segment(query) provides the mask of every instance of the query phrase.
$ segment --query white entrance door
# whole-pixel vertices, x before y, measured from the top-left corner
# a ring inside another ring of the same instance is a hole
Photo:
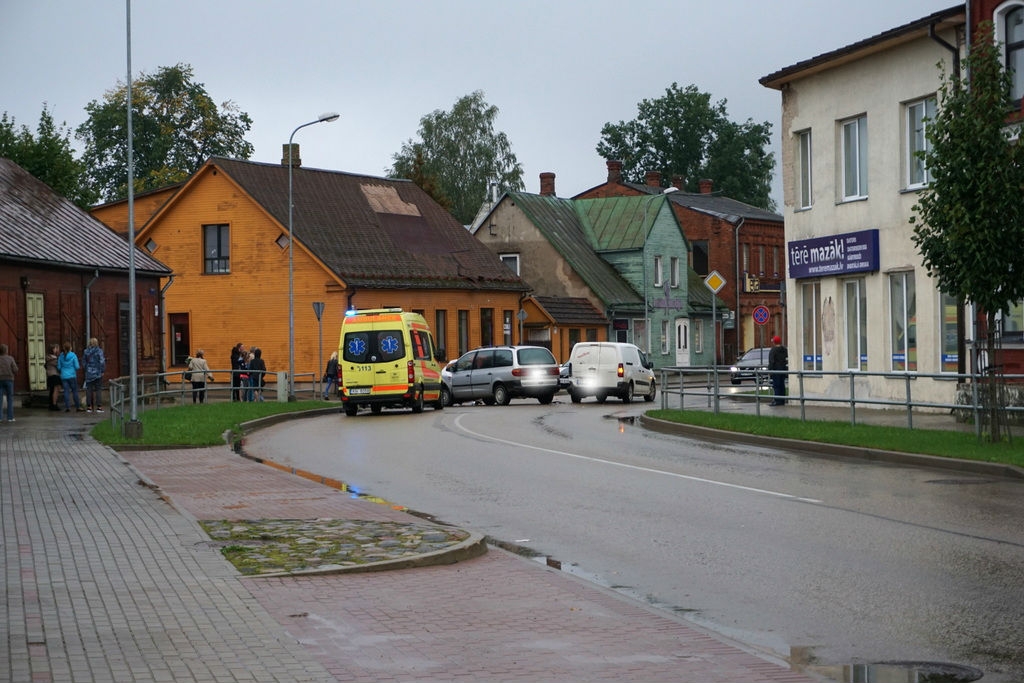
[[[675,328],[676,332],[675,336],[676,342],[675,347],[675,363],[677,367],[686,367],[690,365],[689,336],[690,327],[688,318],[677,318],[675,322]]]

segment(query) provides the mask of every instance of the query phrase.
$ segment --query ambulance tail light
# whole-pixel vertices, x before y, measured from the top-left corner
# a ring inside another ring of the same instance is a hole
[[[413,360],[409,360],[407,363],[407,375],[408,383],[411,385],[415,383],[415,366]]]

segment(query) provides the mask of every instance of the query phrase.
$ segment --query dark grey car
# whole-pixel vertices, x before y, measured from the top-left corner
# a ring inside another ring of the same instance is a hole
[[[760,383],[765,385],[770,383],[770,376],[767,372],[770,347],[759,347],[747,351],[735,364],[730,367],[730,382],[735,385],[745,380],[756,381],[760,378]]]

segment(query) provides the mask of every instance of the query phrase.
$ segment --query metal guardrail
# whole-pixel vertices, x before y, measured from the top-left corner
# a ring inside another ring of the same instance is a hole
[[[985,387],[995,379],[990,375],[966,374],[962,375],[855,371],[828,372],[822,371],[779,371],[755,370],[753,397],[756,415],[760,415],[760,405],[772,399],[771,375],[786,374],[788,387],[786,401],[799,403],[801,420],[807,420],[806,409],[812,405],[848,405],[851,424],[857,424],[857,407],[865,407],[902,410],[906,415],[907,427],[913,429],[914,411],[945,412],[955,413],[966,421],[972,421],[979,436],[987,409],[983,402]],[[736,389],[724,390],[722,379],[729,377],[729,366],[702,366],[698,367],[667,367],[660,370],[661,408],[666,409],[685,409],[687,397],[699,400],[716,413],[720,412],[720,400],[736,398]],[[936,379],[948,382],[954,380],[970,388],[969,401],[948,403],[915,400],[911,391],[915,379]],[[883,377],[889,380],[900,379],[903,387],[902,398],[890,399],[859,395],[856,379]],[[805,378],[821,379],[827,377],[848,379],[849,393],[842,397],[808,394],[805,390]],[[1024,405],[1007,405],[1002,408],[1014,422],[1024,421]],[[1024,375],[1005,374],[1000,377],[1010,385],[1024,382]],[[678,397],[678,405],[670,405],[672,396]]]
[[[163,373],[138,375],[136,379],[136,414],[167,407],[192,404],[193,383],[184,379],[184,370]],[[115,428],[123,430],[125,425],[131,418],[131,377],[124,376],[110,380],[108,384],[110,400],[110,418]],[[206,383],[206,402],[231,402],[233,391],[246,391],[247,387],[232,387],[231,373],[240,374],[244,372],[227,369],[210,369],[215,381]],[[266,384],[262,389],[263,401],[288,401],[288,372],[267,372]],[[322,394],[322,384],[319,377],[313,373],[297,374],[295,381],[295,395],[297,400],[314,400]]]

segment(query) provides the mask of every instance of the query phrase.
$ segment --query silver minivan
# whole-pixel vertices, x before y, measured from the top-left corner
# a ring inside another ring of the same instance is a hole
[[[653,370],[653,365],[636,345],[630,343],[610,342],[580,342],[573,346],[568,364],[568,385],[567,390],[573,403],[578,403],[586,396],[594,396],[598,402],[604,402],[608,396],[615,396],[628,404],[636,396],[642,395],[645,401],[652,402],[656,394],[656,382]]]
[[[442,378],[441,400],[446,405],[479,400],[489,405],[507,405],[512,398],[535,398],[542,404],[550,404],[559,388],[559,366],[549,349],[538,346],[497,346],[479,348],[464,354],[444,368],[441,374]]]

